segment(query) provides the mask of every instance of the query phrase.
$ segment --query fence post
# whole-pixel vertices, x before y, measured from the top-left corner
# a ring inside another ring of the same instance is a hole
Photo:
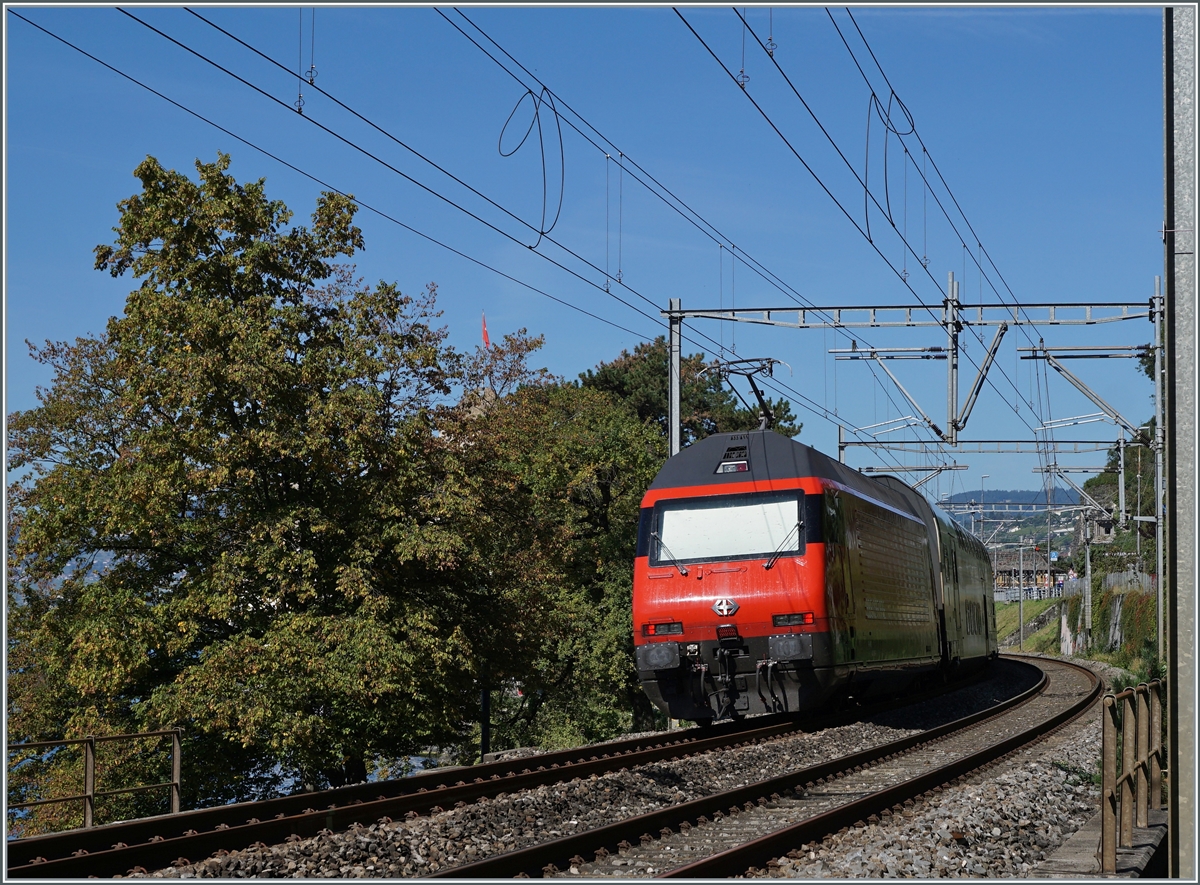
[[[95,774],[95,743],[94,736],[88,735],[84,747],[84,828],[91,828],[94,824]]]
[[[1160,690],[1162,683],[1156,679],[1154,689],[1150,698],[1150,745],[1151,751],[1150,774],[1150,808],[1157,810],[1161,808],[1162,783],[1162,714]]]
[[[171,796],[171,813],[176,814],[180,813],[181,795],[181,729],[176,727],[172,735],[172,773]]]
[[[1150,687],[1147,683],[1138,684],[1136,697],[1137,703],[1136,743],[1137,769],[1136,784],[1135,827],[1148,827],[1148,784],[1149,752],[1149,701]]]
[[[1122,701],[1122,770],[1121,775],[1120,846],[1125,847],[1131,846],[1133,841],[1134,815],[1134,785],[1136,729],[1134,693],[1130,692]]]
[[[1102,793],[1101,802],[1102,808],[1101,869],[1102,873],[1113,873],[1116,869],[1116,798],[1115,794],[1116,768],[1116,703],[1113,695],[1108,695],[1103,698],[1104,714],[1102,718]]]

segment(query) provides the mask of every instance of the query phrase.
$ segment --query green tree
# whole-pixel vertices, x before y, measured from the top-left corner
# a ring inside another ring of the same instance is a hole
[[[1094,578],[1099,582],[1105,574],[1126,570],[1134,566],[1148,573],[1154,573],[1156,566],[1156,531],[1154,522],[1128,521],[1125,530],[1115,527],[1113,543],[1092,545],[1092,567]],[[1153,516],[1155,503],[1155,462],[1153,449],[1144,445],[1125,445],[1125,503],[1129,516]],[[1115,445],[1108,450],[1105,472],[1085,481],[1082,488],[1094,499],[1113,513],[1115,522],[1119,522],[1120,480],[1120,450]],[[1147,423],[1145,439],[1153,440],[1156,424],[1152,417]],[[1077,554],[1078,568],[1082,568],[1083,552],[1081,547]]]
[[[523,561],[498,562],[489,532],[496,528],[457,441],[437,432],[462,364],[434,325],[434,286],[415,299],[386,283],[364,287],[342,261],[364,245],[349,198],[322,193],[309,226],[291,226],[288,208],[265,195],[263,181],[241,185],[228,174],[229,157],[221,154],[214,164],[197,163],[198,182],[147,158],[135,171],[142,191],[121,203],[116,242],[96,248],[96,268],[142,281],[102,335],[30,348],[55,373],[37,408],[9,415],[9,470],[19,478],[9,489],[8,723],[10,740],[36,740],[184,726],[186,805],[258,797],[292,775],[314,785],[360,779],[374,759],[399,756],[457,737],[464,721],[475,719],[479,660],[505,675],[520,671],[534,651],[539,583],[520,578]],[[31,774],[10,780],[10,801],[71,783],[79,767],[62,753],[21,767]],[[71,823],[63,805],[30,814],[27,827]]]
[[[537,619],[538,651],[523,673],[505,681],[498,672],[492,676],[494,746],[503,747],[526,745],[563,746],[608,738],[652,720],[654,713],[638,682],[632,650],[631,585],[640,499],[667,454],[661,434],[610,393],[563,382],[540,369],[528,369],[527,358],[541,343],[520,331],[489,351],[479,350],[466,371],[472,390],[454,433],[472,441],[463,453],[478,484],[473,492],[490,500],[486,510],[508,528],[495,533],[496,557],[527,562],[522,579],[541,585],[525,592],[547,600],[541,609],[529,614]]]
[[[624,350],[617,359],[587,371],[580,376],[582,386],[609,392],[632,408],[641,420],[653,422],[665,439],[668,434],[669,386],[669,352],[666,338],[660,336],[653,341],[637,345],[632,354]],[[681,443],[687,445],[710,434],[755,429],[759,426],[758,404],[750,397],[750,408],[740,405],[736,396],[711,368],[716,365],[716,360],[706,363],[704,353],[681,356]],[[775,431],[790,437],[799,434],[803,424],[798,423],[788,400],[767,398],[776,418]]]

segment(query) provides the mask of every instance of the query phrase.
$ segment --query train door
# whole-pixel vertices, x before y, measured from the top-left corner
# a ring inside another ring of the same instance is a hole
[[[826,489],[823,496],[823,534],[826,558],[826,580],[827,600],[830,622],[830,631],[833,637],[835,662],[842,664],[856,660],[855,639],[855,606],[850,573],[849,550],[852,539],[848,537],[846,505],[842,495],[835,489]]]
[[[987,634],[987,655],[994,655],[998,650],[998,640],[996,630],[996,620],[994,598],[993,594],[987,594],[985,598],[988,613]],[[994,581],[994,574],[992,578]]]
[[[944,621],[946,642],[945,660],[952,664],[962,657],[962,647],[963,625],[961,619],[961,591],[958,555],[959,540],[956,529],[943,535],[943,555],[942,559],[944,598]]]

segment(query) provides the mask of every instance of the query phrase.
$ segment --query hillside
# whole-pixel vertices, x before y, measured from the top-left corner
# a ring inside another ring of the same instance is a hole
[[[1004,504],[1046,506],[1046,493],[1044,489],[1025,490],[983,489],[967,491],[948,496],[947,502],[959,504],[984,501],[986,506]],[[1053,490],[1053,503],[1058,506],[1075,505],[1079,500],[1079,494],[1074,490],[1058,487]]]

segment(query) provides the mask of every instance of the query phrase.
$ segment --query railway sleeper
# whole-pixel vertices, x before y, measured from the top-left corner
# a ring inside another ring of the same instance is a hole
[[[734,799],[754,810],[754,800],[781,790],[792,792],[806,783],[823,783],[838,773],[873,764],[880,757],[889,753],[907,752],[931,738],[955,732],[975,725],[994,714],[994,708],[939,727],[928,732],[903,738],[882,747],[875,748],[725,793],[701,798],[601,827],[595,830],[561,838],[433,873],[432,877],[474,878],[481,877],[509,877],[522,870],[534,874],[549,861],[559,862],[582,849],[593,851],[599,846],[615,844],[623,856],[633,848],[628,841],[641,828],[653,827],[657,829],[687,820],[703,822],[706,814],[714,820],[741,814],[742,808],[736,804],[728,805],[728,813],[713,805]],[[1029,690],[1006,702],[1005,707],[1010,709],[1036,696],[1046,684],[1044,675],[1042,681]],[[851,801],[850,806],[858,807],[878,800],[871,795]],[[713,875],[734,875],[745,870],[745,865],[735,872],[720,872]],[[653,840],[643,831],[641,842],[646,845]],[[879,806],[869,809],[868,813],[882,810]],[[674,871],[660,875],[678,875]],[[881,807],[893,804],[894,798]]]
[[[734,729],[722,729],[722,733],[720,736],[716,736],[704,738],[699,738],[695,741],[689,742],[698,745],[709,744],[710,742],[713,747],[720,745],[722,742],[727,745],[730,743],[730,738],[738,731]],[[330,812],[328,815],[329,824],[323,829],[317,832],[322,833],[331,833],[335,818],[332,812],[333,809],[337,809],[341,811],[338,807],[337,803],[332,803]],[[794,724],[780,723],[777,729],[780,733],[788,732],[794,729]],[[412,799],[419,793],[423,794],[429,792],[426,787],[419,787],[416,793],[409,793],[408,796]],[[832,776],[832,773],[827,770],[821,773],[818,778],[819,782],[823,783],[827,777]],[[224,823],[218,823],[214,829],[215,830],[226,830],[230,829],[229,825]],[[719,810],[712,809],[710,804],[709,806],[709,810],[713,815],[714,818],[722,816]],[[849,760],[842,760],[837,768],[844,769]],[[106,859],[110,864],[121,862],[115,857]],[[789,790],[794,789],[796,785],[794,782],[789,785],[781,785]],[[135,854],[128,855],[128,860],[142,859]],[[285,837],[283,833],[281,833],[275,837],[278,841],[282,841]],[[541,773],[546,773],[546,768],[544,764],[538,767]],[[294,826],[295,825],[287,821],[281,821],[280,825]],[[167,863],[169,855],[160,861],[156,860],[155,863]],[[441,806],[435,806],[430,810],[436,812],[441,810]],[[182,836],[171,839],[170,841],[182,841],[183,837]],[[414,810],[410,809],[407,816],[415,816]],[[352,818],[341,824],[342,826],[346,826],[354,818]],[[538,783],[549,782],[540,777],[537,781]],[[117,868],[114,867],[112,872],[108,872],[107,874],[111,875],[115,873]],[[752,798],[759,798],[751,794],[747,799],[747,801]],[[952,723],[950,724],[960,726],[963,724],[961,721],[958,723]],[[347,813],[356,813],[347,808],[345,809]],[[350,797],[349,802],[353,804],[355,800]],[[446,788],[442,788],[440,792],[447,792]],[[274,821],[266,821],[264,825],[272,823]],[[212,850],[207,850],[205,854],[211,854]],[[340,819],[344,819],[340,813],[337,817]],[[399,800],[392,799],[387,801],[394,802]],[[365,807],[370,807],[370,803],[367,803]],[[321,817],[325,817],[325,813],[322,813]],[[276,819],[278,819],[280,815],[275,815]],[[632,751],[626,751],[624,755]],[[361,798],[357,802],[362,803]],[[105,851],[104,854],[108,854],[110,852]],[[10,874],[14,871],[10,868]],[[704,815],[699,815],[701,819]],[[17,875],[22,875],[19,871]],[[163,838],[160,836],[159,841]],[[708,734],[712,734],[711,730]],[[527,767],[524,771],[528,771]],[[164,846],[165,850],[168,846]],[[311,829],[308,833],[311,834]],[[586,763],[584,765],[586,768]]]

